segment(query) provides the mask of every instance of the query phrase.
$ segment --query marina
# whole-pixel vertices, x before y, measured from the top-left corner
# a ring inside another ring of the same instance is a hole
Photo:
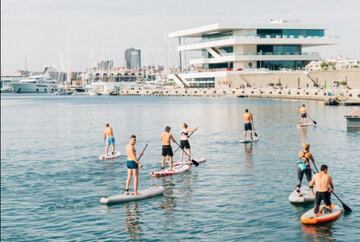
[[[310,228],[300,224],[301,215],[313,207],[312,203],[300,206],[289,203],[288,196],[296,187],[296,163],[302,142],[309,142],[317,164],[326,163],[333,178],[337,194],[355,211],[360,207],[357,185],[360,181],[355,174],[360,171],[359,161],[359,133],[355,131],[347,132],[344,116],[352,111],[353,107],[342,106],[328,107],[316,101],[279,100],[265,99],[216,98],[136,96],[88,96],[16,95],[2,94],[1,110],[2,120],[2,165],[2,240],[9,241],[27,239],[71,240],[78,239],[147,240],[156,237],[160,240],[165,240],[171,236],[175,240],[220,240],[224,235],[218,231],[227,231],[227,240],[323,240],[334,239],[348,241],[352,239],[360,221],[358,216],[345,214],[334,223],[323,227]],[[98,156],[103,150],[102,130],[105,122],[110,122],[114,129],[118,150],[124,154],[129,135],[137,134],[139,147],[150,144],[141,160],[144,166],[140,171],[140,190],[156,185],[165,186],[164,195],[131,203],[108,207],[98,203],[102,197],[122,193],[126,174],[126,156],[121,156],[115,160],[101,161]],[[175,138],[179,137],[181,124],[184,120],[200,129],[190,138],[195,157],[206,157],[206,162],[184,173],[162,178],[152,178],[147,174],[160,168],[161,145],[159,135],[165,125],[171,125]],[[246,107],[254,114],[254,120],[260,141],[252,144],[239,144],[242,134],[242,114]],[[302,103],[306,104],[312,116],[319,123],[316,128],[297,129],[295,125],[298,121],[297,109]],[[182,231],[184,220],[189,227],[197,228],[188,233]],[[333,196],[332,201],[341,206]],[[340,143],[342,152],[338,152]]]
[[[0,81],[1,119],[1,241],[260,241],[360,241],[360,188],[360,76],[359,13],[360,2],[352,0],[345,4],[339,1],[291,1],[279,0],[239,1],[127,1],[31,0],[23,1],[1,0],[1,77]]]

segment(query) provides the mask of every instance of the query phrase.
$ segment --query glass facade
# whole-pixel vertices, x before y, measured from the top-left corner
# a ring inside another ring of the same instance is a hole
[[[193,78],[191,83],[190,81],[190,85],[191,87],[200,88],[211,88],[215,87],[215,78],[213,77],[209,77],[205,78]]]
[[[323,37],[324,35],[324,30],[322,29],[257,29],[257,36],[264,38],[268,37],[273,38],[280,37],[278,38],[291,37],[297,37],[301,36],[306,38],[307,37]]]
[[[270,70],[293,69],[296,70],[303,69],[308,62],[309,61],[257,61],[257,68],[266,68]]]
[[[261,54],[266,55],[266,54],[275,55],[301,55],[302,51],[301,50],[301,45],[258,45],[257,48],[257,54]]]
[[[140,68],[141,66],[141,51],[140,49],[136,49],[130,48],[125,50],[125,59],[126,67],[129,69],[136,68]]]

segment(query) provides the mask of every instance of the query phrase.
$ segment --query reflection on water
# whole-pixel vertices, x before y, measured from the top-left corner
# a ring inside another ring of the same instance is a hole
[[[246,143],[244,144],[245,150],[244,155],[244,159],[245,163],[244,161],[245,167],[247,169],[251,169],[253,164],[253,144],[251,143],[246,144]]]
[[[125,212],[126,216],[125,217],[125,226],[128,232],[130,240],[138,240],[140,239],[140,235],[142,231],[141,228],[141,214],[140,212],[138,203],[135,203],[131,204],[126,204],[125,207]]]
[[[165,199],[163,201],[160,205],[160,208],[164,209],[166,214],[172,214],[173,211],[176,206],[176,199],[174,195],[173,188],[175,185],[172,181],[172,177],[168,177],[170,178],[163,178],[162,180],[162,184],[165,188],[164,195]]]
[[[307,143],[307,139],[308,129],[307,127],[302,127],[298,128],[300,129],[300,140],[301,144]]]
[[[327,224],[314,226],[312,225],[301,225],[304,235],[306,241],[322,241],[320,242],[327,241],[333,241],[333,239],[331,239],[332,233],[333,235],[332,229],[333,223],[329,223]]]

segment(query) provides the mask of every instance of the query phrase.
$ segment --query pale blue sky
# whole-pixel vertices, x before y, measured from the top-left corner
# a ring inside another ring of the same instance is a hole
[[[1,0],[1,64],[2,74],[9,74],[18,69],[24,68],[26,55],[28,68],[32,70],[42,70],[44,65],[53,64],[65,69],[69,61],[72,70],[83,70],[87,66],[103,58],[112,58],[117,66],[123,65],[124,50],[129,47],[141,48],[143,52],[143,64],[165,64],[172,65],[176,64],[174,41],[165,40],[164,33],[175,31],[188,28],[217,23],[236,26],[246,23],[267,23],[272,18],[279,18],[291,20],[300,20],[300,23],[322,26],[328,30],[327,35],[340,35],[339,44],[335,46],[321,47],[316,48],[320,53],[322,57],[335,57],[340,55],[352,58],[360,58],[360,0],[354,0],[207,0],[107,0]],[[71,52],[68,59],[68,48]]]

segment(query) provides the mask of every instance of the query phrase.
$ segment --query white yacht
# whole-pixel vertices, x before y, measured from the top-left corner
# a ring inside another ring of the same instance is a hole
[[[14,82],[10,84],[16,93],[44,93],[57,92],[62,91],[62,87],[58,85],[58,81],[47,75],[38,75],[34,76],[31,76],[21,80],[17,82]]]

